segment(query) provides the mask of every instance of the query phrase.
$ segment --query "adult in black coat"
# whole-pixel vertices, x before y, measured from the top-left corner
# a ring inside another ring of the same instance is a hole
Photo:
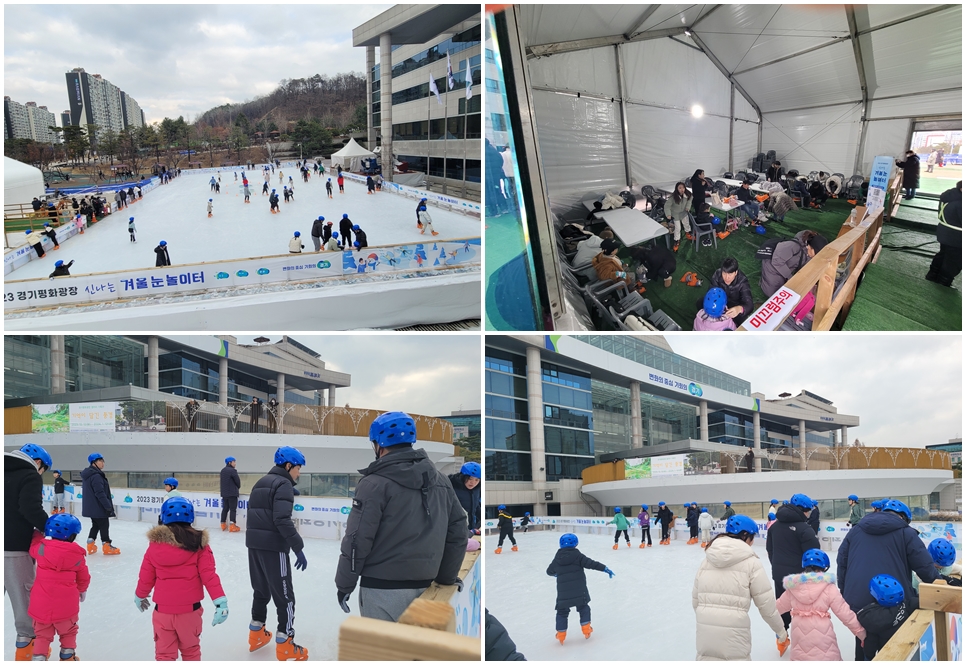
[[[461,506],[467,515],[468,529],[476,535],[480,534],[481,520],[481,492],[480,479],[463,473],[456,473],[448,476]]]
[[[635,247],[630,250],[631,256],[646,268],[647,279],[652,280],[661,279],[665,282],[665,287],[669,287],[671,283],[671,278],[676,269],[676,260],[673,252],[662,245],[655,245],[651,247]]]
[[[567,631],[567,619],[571,607],[577,607],[581,625],[590,624],[590,596],[586,581],[585,568],[604,572],[608,569],[604,564],[586,557],[575,547],[561,547],[546,570],[547,574],[556,578],[557,594],[555,608],[557,612],[557,631]]]
[[[81,474],[83,482],[82,489],[82,516],[91,519],[92,525],[88,535],[87,546],[89,554],[96,552],[95,540],[100,533],[105,553],[112,550],[111,540],[109,532],[109,519],[116,516],[109,483],[103,471],[105,464],[104,458],[97,453],[93,453],[89,458],[90,466],[83,470]]]
[[[220,522],[222,531],[229,529],[233,532],[239,530],[236,524],[236,515],[238,500],[240,493],[240,479],[236,469],[237,463],[234,457],[227,457],[225,466],[220,473],[220,495],[222,499],[222,510]],[[230,518],[230,528],[225,520]]]
[[[364,230],[360,228],[356,231],[354,227],[355,242],[359,243],[359,249],[363,249],[368,247],[367,236]]]
[[[734,319],[736,326],[740,326],[750,315],[754,310],[754,306],[750,284],[746,275],[740,270],[737,260],[732,257],[728,257],[723,260],[721,267],[715,271],[711,278],[711,286],[723,289],[727,297],[727,308],[723,316]],[[703,308],[703,299],[699,306]]]
[[[155,249],[156,257],[156,267],[171,266],[171,261],[168,250],[166,241],[161,241]]]
[[[12,606],[17,636],[17,660],[29,660],[32,656],[32,641],[35,636],[32,620],[28,613],[30,591],[35,575],[34,563],[28,552],[35,529],[43,532],[48,518],[42,503],[43,480],[41,475],[51,461],[48,455],[45,459],[36,459],[32,456],[43,450],[35,445],[36,451],[28,454],[22,450],[5,453],[4,500],[4,587]]]
[[[262,406],[262,401],[254,395],[250,404],[249,414],[250,418],[249,423],[249,432],[258,432],[258,425],[261,414]]]
[[[525,661],[524,655],[518,652],[515,644],[509,636],[504,626],[485,609],[485,636],[486,642],[485,661],[506,661],[510,660]]]
[[[705,173],[703,169],[697,169],[690,180],[691,191],[695,210],[700,211],[699,206],[704,203],[708,192],[708,185],[705,177]]]
[[[698,532],[698,523],[699,511],[696,503],[687,504],[686,523],[689,528],[689,533],[690,539],[688,544],[697,542]]]
[[[670,529],[674,516],[671,510],[665,505],[661,505],[656,515],[656,519],[661,525],[661,544],[669,544]]]
[[[51,274],[50,272],[49,278],[53,279],[51,278],[62,276],[70,276],[69,268],[73,265],[74,261],[72,260],[67,263],[59,262],[60,266],[55,264],[55,268]]]
[[[949,189],[940,196],[939,207],[939,222],[936,233],[940,247],[939,251],[933,258],[926,279],[950,287],[954,278],[960,274],[962,267],[962,181],[959,181],[956,187]]]
[[[905,160],[901,161],[897,160],[896,165],[903,170],[903,178],[902,185],[906,192],[904,196],[906,200],[913,199],[919,186],[920,174],[920,162],[918,157],[913,150],[906,151]]]
[[[803,572],[801,563],[803,554],[810,549],[820,549],[820,544],[815,532],[806,521],[811,509],[812,501],[803,495],[796,495],[792,497],[792,503],[781,506],[776,513],[776,522],[767,530],[766,549],[771,565],[773,579],[775,586],[776,599],[780,597],[785,590],[782,581],[785,576]],[[786,630],[790,624],[791,618],[790,612],[782,615]],[[798,496],[804,497],[800,505],[794,505]]]
[[[339,229],[340,237],[344,239],[346,246],[351,247],[351,240],[352,235],[351,233],[353,225],[347,214],[343,214],[342,218],[339,223]]]

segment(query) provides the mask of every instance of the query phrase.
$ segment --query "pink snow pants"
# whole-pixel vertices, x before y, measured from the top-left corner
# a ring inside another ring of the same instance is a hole
[[[152,612],[156,657],[157,661],[173,661],[178,659],[179,649],[183,661],[201,661],[200,637],[203,623],[202,619],[203,609],[199,609],[192,612],[179,614],[166,614],[156,611]]]
[[[75,617],[52,623],[45,623],[34,619],[33,623],[35,635],[34,653],[40,655],[46,655],[55,635],[60,635],[60,649],[76,649],[76,640],[78,629],[77,621],[79,617]]]

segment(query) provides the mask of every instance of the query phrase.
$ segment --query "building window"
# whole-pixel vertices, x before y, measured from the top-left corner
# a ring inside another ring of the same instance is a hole
[[[459,181],[463,180],[463,159],[446,159],[446,178]]]
[[[566,457],[554,455],[546,455],[546,475],[548,481],[558,481],[562,479],[580,479],[582,470],[594,464],[594,459],[585,457]]]
[[[481,160],[469,160],[469,159],[465,161],[465,173],[466,175],[465,180],[468,182],[472,182],[481,183]]]
[[[487,78],[485,81],[486,87],[486,91],[490,92],[499,93],[501,92],[499,82],[494,79]]]
[[[500,452],[485,450],[485,481],[532,481],[532,474],[530,454],[526,453]]]
[[[526,377],[526,358],[521,356],[505,352],[497,349],[487,348],[485,354],[485,369],[490,369]]]
[[[593,417],[591,412],[587,411],[579,411],[556,406],[544,405],[544,422],[548,424],[577,428],[587,430],[593,429]]]
[[[520,400],[488,394],[485,394],[485,401],[486,415],[501,418],[524,421],[528,421],[528,403],[524,400]]]
[[[488,450],[530,451],[530,444],[529,425],[522,423],[486,418],[485,447]]]
[[[481,114],[478,113],[466,116],[466,139],[478,139],[482,137],[481,118]]]
[[[425,173],[428,166],[428,161],[425,156],[403,155],[398,156],[399,161],[403,163],[408,171],[420,172]]]
[[[467,100],[464,96],[459,99],[458,110],[460,114],[475,113],[481,112],[481,103],[482,97],[479,95],[474,95],[471,99]]]
[[[566,429],[558,427],[545,426],[544,430],[546,451],[550,453],[558,453],[568,455],[593,455],[593,437],[592,432],[573,429]]]
[[[504,115],[499,113],[490,113],[492,126],[494,131],[503,132],[507,131],[506,119]]]
[[[391,77],[394,78],[437,61],[446,59],[448,53],[452,55],[480,44],[481,38],[481,25],[476,25],[428,49],[407,58],[402,62],[393,65]]]
[[[527,384],[525,379],[504,374],[492,371],[485,371],[485,392],[490,392],[502,395],[527,399]]]
[[[429,166],[428,175],[438,177],[445,177],[444,164],[444,158],[429,157]]]
[[[543,391],[543,399],[545,403],[577,408],[587,410],[592,410],[592,398],[591,393],[545,383],[542,385]]]

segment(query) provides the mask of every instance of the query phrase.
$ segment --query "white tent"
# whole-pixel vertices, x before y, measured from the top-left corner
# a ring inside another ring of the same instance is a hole
[[[356,171],[360,170],[359,159],[376,157],[374,153],[364,148],[360,145],[351,137],[349,142],[340,150],[332,154],[331,163],[333,167],[340,165],[345,169],[352,171]]]
[[[4,156],[4,206],[20,204],[30,204],[34,197],[42,198],[45,194],[44,180],[42,172],[37,168]]]
[[[713,175],[747,169],[754,154],[774,150],[785,168],[868,175],[875,155],[902,155],[914,129],[933,129],[927,123],[952,120],[961,129],[962,97],[962,5],[578,5],[517,5],[514,27],[528,60],[526,69],[542,167],[552,207],[571,207],[588,193],[678,180],[700,168]],[[691,114],[696,104],[704,108],[701,118]]]

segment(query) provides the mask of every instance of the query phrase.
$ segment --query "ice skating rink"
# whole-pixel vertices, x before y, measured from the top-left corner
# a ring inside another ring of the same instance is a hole
[[[72,238],[42,259],[33,261],[6,276],[9,281],[49,276],[56,260],[73,261],[72,275],[155,266],[154,250],[160,240],[166,240],[173,265],[289,253],[288,242],[298,230],[307,251],[313,251],[311,229],[313,221],[321,214],[337,232],[343,213],[366,232],[369,246],[416,242],[432,237],[420,234],[416,226],[415,201],[386,191],[368,195],[364,184],[345,180],[345,194],[340,194],[333,174],[333,199],[327,198],[324,177],[311,176],[308,183],[301,182],[296,166],[282,166],[286,186],[290,175],[294,179],[295,200],[285,204],[277,168],[268,187],[278,190],[280,213],[271,215],[267,195],[260,194],[264,180],[261,171],[248,172],[252,201],[246,205],[241,190],[241,171],[236,185],[233,170],[221,171],[221,194],[210,192],[211,173],[187,173],[145,194],[143,199],[93,225],[84,234]],[[438,241],[481,236],[481,220],[429,206]],[[130,243],[127,227],[129,217],[135,217],[137,243]],[[213,217],[208,219],[206,208],[209,197],[213,199]]]
[[[87,558],[92,580],[85,602],[80,605],[77,656],[84,661],[154,661],[154,649],[151,610],[140,613],[134,605],[136,583],[142,559],[148,544],[145,534],[152,525],[147,522],[111,521],[110,530],[114,545],[123,551],[119,556],[105,556],[100,552]],[[226,661],[276,661],[274,646],[270,644],[253,653],[248,651],[248,630],[252,598],[244,533],[230,533],[209,529],[210,542],[216,561],[216,568],[228,598],[229,618],[218,626],[211,627],[213,604],[207,594],[203,602],[204,626],[201,641],[202,659]],[[347,617],[337,603],[334,579],[340,548],[340,541],[305,538],[305,550],[308,566],[304,571],[293,570],[293,584],[296,598],[295,641],[308,649],[310,660],[336,660],[339,625]],[[11,604],[4,596],[4,661],[13,661],[15,654],[15,630]],[[270,602],[268,610],[268,628],[276,629],[275,607]],[[82,518],[83,530],[77,542],[85,542],[91,520]],[[353,615],[358,616],[357,592],[349,600]],[[52,660],[57,660],[59,644],[54,640]]]
[[[673,540],[669,546],[657,545],[661,529],[652,527],[655,546],[641,550],[632,534],[630,549],[621,540],[618,551],[613,551],[613,535],[578,534],[578,549],[589,558],[602,562],[616,574],[613,579],[595,570],[586,571],[594,631],[590,639],[583,639],[575,609],[571,611],[567,640],[562,646],[555,638],[555,618],[556,580],[545,573],[557,550],[561,532],[515,532],[520,551],[512,553],[509,541],[505,541],[502,555],[493,554],[499,538],[495,535],[485,537],[485,605],[492,615],[498,618],[527,660],[584,661],[646,660],[655,661],[693,661],[695,657],[695,619],[691,596],[695,574],[705,554],[699,546]],[[753,604],[750,611],[752,634],[752,660],[779,661],[774,635]],[[854,636],[833,616],[839,647],[845,661],[854,659]],[[770,578],[771,573],[763,537],[754,546]],[[831,573],[835,571],[834,554],[829,554],[832,561]],[[790,648],[781,660],[790,660]]]

